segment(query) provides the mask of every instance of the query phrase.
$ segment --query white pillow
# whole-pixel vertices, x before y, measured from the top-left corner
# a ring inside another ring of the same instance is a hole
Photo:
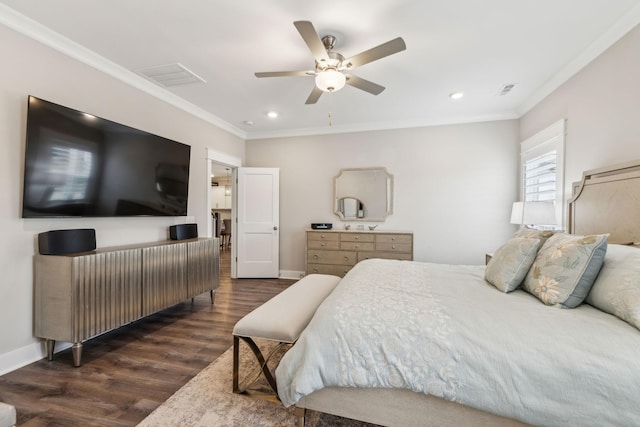
[[[640,248],[613,244],[608,247],[603,266],[600,273],[587,297],[586,302],[599,309],[615,316],[640,329]]]

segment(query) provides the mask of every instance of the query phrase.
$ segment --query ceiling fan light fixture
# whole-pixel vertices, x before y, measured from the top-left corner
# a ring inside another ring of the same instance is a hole
[[[318,72],[315,79],[316,86],[321,90],[325,92],[334,92],[339,90],[343,88],[346,82],[346,77],[343,73],[331,68]]]

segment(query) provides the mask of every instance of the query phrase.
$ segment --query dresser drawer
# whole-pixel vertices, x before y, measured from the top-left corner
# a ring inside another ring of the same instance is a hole
[[[309,239],[306,246],[310,249],[332,249],[330,250],[340,249],[340,243],[337,239],[333,240],[313,240]]]
[[[386,243],[385,243],[376,243],[376,251],[399,252],[411,252],[412,248],[411,244]]]
[[[381,259],[385,259],[404,260],[411,261],[413,258],[411,253],[380,252],[376,252],[370,253],[362,252],[358,254],[358,262],[369,259],[379,258]]]
[[[306,274],[327,274],[342,277],[353,267],[350,266],[339,266],[335,265],[315,264],[308,264]]]
[[[376,236],[376,244],[389,244],[393,243],[398,244],[412,244],[412,235],[408,234],[380,234]]]
[[[338,242],[340,234],[339,233],[321,232],[308,232],[307,234],[309,242],[310,241],[331,241]]]
[[[340,241],[340,249],[346,250],[369,251],[374,251],[374,242],[362,242]]]
[[[376,236],[372,234],[362,233],[341,233],[340,238],[341,242],[374,242]]]
[[[356,264],[357,260],[357,253],[350,251],[334,251],[312,250],[307,250],[307,262],[313,264],[326,264],[345,265],[352,266]]]

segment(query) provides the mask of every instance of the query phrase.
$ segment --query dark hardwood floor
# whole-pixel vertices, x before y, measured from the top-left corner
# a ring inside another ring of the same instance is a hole
[[[134,426],[232,345],[231,331],[238,320],[251,310],[292,284],[293,280],[271,279],[230,279],[230,249],[221,250],[221,284],[216,293],[215,304],[211,305],[208,293],[200,295],[192,302],[188,301],[119,329],[85,342],[81,367],[73,368],[70,348],[56,354],[53,361],[41,360],[0,377],[0,401],[15,405],[20,426]]]

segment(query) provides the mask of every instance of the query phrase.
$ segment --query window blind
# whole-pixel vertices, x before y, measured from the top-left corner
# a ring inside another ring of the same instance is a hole
[[[521,143],[521,200],[528,201],[548,201],[555,202],[557,223],[563,229],[565,221],[564,216],[564,152],[565,130],[565,120],[563,119],[534,135]]]
[[[525,160],[523,167],[524,171],[523,175],[525,201],[556,201],[556,190],[557,184],[556,180],[557,170],[557,151],[554,149],[540,156]]]

